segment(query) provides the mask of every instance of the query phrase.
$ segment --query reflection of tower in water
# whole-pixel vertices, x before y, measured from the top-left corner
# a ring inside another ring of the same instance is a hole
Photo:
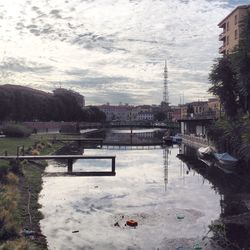
[[[167,147],[163,148],[163,158],[164,174],[164,179],[165,187],[165,191],[167,190],[168,178],[168,162],[169,164],[168,159],[169,149],[170,148]]]

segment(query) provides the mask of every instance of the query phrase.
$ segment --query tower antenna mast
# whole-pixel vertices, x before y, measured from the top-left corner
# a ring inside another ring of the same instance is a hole
[[[164,75],[164,81],[163,96],[163,102],[167,104],[169,103],[168,88],[168,72],[167,65],[167,61],[165,60]]]

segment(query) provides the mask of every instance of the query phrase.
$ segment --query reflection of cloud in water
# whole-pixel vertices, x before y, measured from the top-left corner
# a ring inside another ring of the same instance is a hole
[[[83,199],[79,201],[75,201],[71,206],[78,212],[90,214],[99,210],[109,210],[110,207],[112,207],[112,201],[114,201],[116,199],[122,199],[128,195],[126,194],[116,195],[108,194],[107,195],[95,198],[92,198],[88,197]]]
[[[93,171],[110,171],[111,167],[111,160],[109,159],[79,159],[73,161],[73,170],[74,172]],[[67,168],[68,164],[67,161],[60,160],[62,161],[48,161],[48,167],[47,167],[45,172],[49,172],[47,173],[54,172],[67,172]]]
[[[220,211],[219,196],[211,189],[211,185],[207,182],[203,182],[203,178],[191,170],[187,176],[186,172],[187,168],[183,165],[184,171],[180,171],[180,161],[175,156],[178,152],[178,148],[172,148],[169,155],[168,182],[168,187],[165,193],[163,158],[162,149],[149,151],[138,151],[86,150],[84,154],[116,155],[116,169],[117,175],[113,177],[68,177],[44,178],[44,185],[40,201],[44,218],[41,222],[42,230],[47,237],[50,248],[63,250],[70,249],[87,249],[91,247],[98,250],[109,249],[174,249],[182,243],[189,247],[199,241],[207,232],[210,221],[218,218]],[[114,225],[120,215],[124,215],[124,218],[138,219],[139,225],[136,229],[114,227]],[[185,218],[180,221],[175,217],[179,213],[184,214]],[[79,233],[71,234],[75,230],[79,230]]]

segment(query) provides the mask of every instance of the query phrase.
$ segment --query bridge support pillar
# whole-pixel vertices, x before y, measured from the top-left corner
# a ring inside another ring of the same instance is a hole
[[[116,174],[115,173],[115,157],[113,157],[112,160],[112,173]]]
[[[73,159],[70,159],[69,157],[68,162],[68,172],[72,172],[73,166]]]

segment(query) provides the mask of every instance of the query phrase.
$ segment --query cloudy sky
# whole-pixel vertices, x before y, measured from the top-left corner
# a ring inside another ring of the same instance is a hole
[[[249,0],[119,0],[0,0],[0,84],[18,84],[40,89],[49,92],[59,86],[77,91],[84,95],[86,99],[86,104],[100,104],[108,102],[115,104],[120,102],[134,104],[158,104],[162,101],[164,60],[167,59],[169,75],[168,80],[170,104],[176,104],[183,100],[188,101],[207,98],[207,91],[209,87],[208,74],[213,63],[213,59],[219,56],[218,51],[219,43],[218,36],[221,31],[217,25],[232,9],[241,4],[249,4]]]

